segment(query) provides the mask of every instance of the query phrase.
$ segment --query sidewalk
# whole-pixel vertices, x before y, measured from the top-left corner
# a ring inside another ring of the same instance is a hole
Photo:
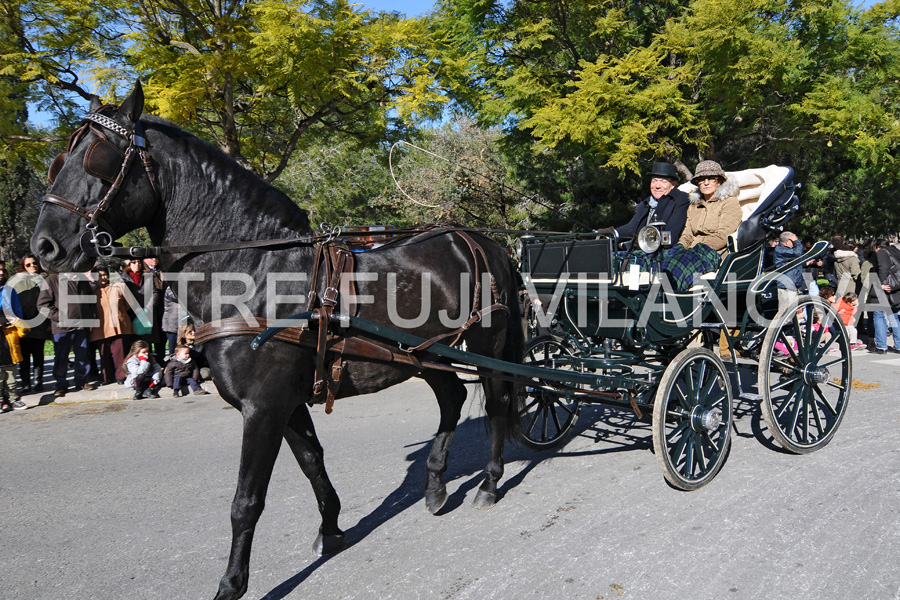
[[[51,404],[70,404],[88,402],[126,400],[131,400],[135,390],[116,383],[108,385],[99,385],[96,381],[97,389],[92,391],[78,390],[74,388],[73,370],[70,365],[67,375],[68,390],[66,395],[58,398],[54,396],[56,384],[53,374],[53,357],[49,356],[45,358],[45,369],[43,381],[44,392],[24,394],[19,398],[30,408]],[[200,385],[213,396],[218,394],[216,387],[211,381],[205,381]],[[171,388],[163,387],[160,391],[160,396],[164,398],[171,398],[175,394]]]

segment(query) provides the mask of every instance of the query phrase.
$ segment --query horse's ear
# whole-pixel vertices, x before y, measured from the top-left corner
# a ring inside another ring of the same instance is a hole
[[[143,92],[140,80],[137,80],[135,87],[129,96],[125,99],[117,112],[117,118],[121,121],[127,120],[128,121],[125,125],[130,126],[137,122],[141,115],[143,110],[144,100]]]
[[[95,112],[102,107],[102,103],[100,99],[97,95],[91,95],[90,100],[89,112]]]

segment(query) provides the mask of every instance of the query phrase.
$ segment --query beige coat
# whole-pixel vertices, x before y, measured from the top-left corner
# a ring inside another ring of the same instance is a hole
[[[722,255],[726,252],[728,236],[736,232],[743,218],[742,212],[738,199],[739,188],[734,178],[728,178],[719,187],[711,199],[706,201],[697,190],[690,194],[690,204],[687,210],[687,221],[679,241],[686,249],[702,242]]]
[[[124,283],[118,282],[94,290],[97,298],[97,310],[100,326],[91,329],[89,340],[94,341],[110,338],[120,335],[133,335],[132,323],[128,313],[128,304],[123,294],[125,287]]]

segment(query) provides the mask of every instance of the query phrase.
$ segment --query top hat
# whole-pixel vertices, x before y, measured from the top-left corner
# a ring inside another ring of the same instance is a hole
[[[664,177],[674,179],[677,181],[680,179],[676,167],[672,164],[665,162],[654,162],[653,167],[648,175],[653,176]]]

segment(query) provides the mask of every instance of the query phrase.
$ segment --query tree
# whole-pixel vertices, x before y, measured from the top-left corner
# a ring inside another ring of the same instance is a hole
[[[39,198],[44,186],[43,182],[25,161],[11,162],[5,159],[0,159],[0,257],[8,261],[20,257],[29,251],[30,239],[38,216],[40,203]]]
[[[321,128],[371,143],[402,134],[416,119],[435,115],[443,98],[433,91],[432,76],[418,49],[427,42],[428,33],[421,22],[391,13],[374,14],[344,0],[313,0],[302,4],[285,0],[207,2],[198,0],[144,0],[134,3],[106,0],[88,6],[67,0],[30,0],[23,6],[2,0],[5,24],[16,35],[0,57],[0,73],[29,86],[25,101],[39,101],[42,108],[55,110],[61,123],[71,128],[80,112],[77,100],[87,99],[95,89],[111,100],[130,89],[134,76],[144,79],[148,109],[214,141],[240,163],[272,182],[284,170],[293,152],[303,147],[302,138],[321,133]]]
[[[874,188],[869,188],[871,210],[862,218],[832,223],[833,204],[856,207],[861,199],[854,191],[874,181],[892,182],[896,175],[897,128],[900,124],[892,99],[897,95],[900,38],[896,26],[900,1],[883,2],[865,11],[838,0],[700,0],[660,3],[649,9],[641,2],[620,0],[572,3],[556,0],[516,3],[505,9],[497,1],[445,0],[439,25],[458,41],[458,47],[481,66],[475,78],[456,79],[446,84],[455,100],[488,121],[506,119],[508,147],[526,165],[526,151],[550,153],[563,171],[555,177],[561,181],[579,163],[598,174],[608,170],[633,183],[641,169],[659,156],[680,162],[685,175],[702,158],[716,158],[729,170],[778,162],[795,166],[799,180],[812,184],[800,218],[803,227],[836,226],[843,233],[861,235],[876,225],[883,229],[900,227],[900,211]],[[622,186],[593,192],[601,203],[621,203]],[[571,194],[557,196],[556,203],[571,203]]]

